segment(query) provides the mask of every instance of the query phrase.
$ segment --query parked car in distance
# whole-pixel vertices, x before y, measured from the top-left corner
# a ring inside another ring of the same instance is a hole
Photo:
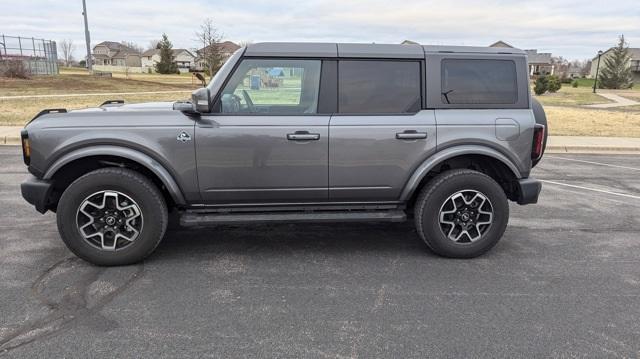
[[[138,262],[153,252],[165,233],[169,211],[176,212],[182,226],[202,226],[242,222],[414,221],[419,236],[433,252],[446,257],[471,258],[486,252],[500,240],[509,221],[509,200],[522,204],[536,203],[542,184],[529,175],[542,156],[546,143],[546,119],[543,109],[530,95],[526,54],[518,49],[406,45],[311,43],[256,43],[235,52],[206,87],[195,91],[190,102],[131,104],[112,100],[96,108],[77,110],[44,110],[22,130],[23,157],[31,175],[22,185],[22,196],[40,212],[55,211],[61,238],[74,254],[97,265],[122,265]]]

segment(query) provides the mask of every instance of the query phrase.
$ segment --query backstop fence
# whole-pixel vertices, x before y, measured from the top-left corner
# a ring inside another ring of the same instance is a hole
[[[11,61],[22,61],[25,67],[31,75],[53,75],[58,74],[57,51],[56,42],[50,40],[11,36],[7,36],[3,34],[0,37],[0,62]]]

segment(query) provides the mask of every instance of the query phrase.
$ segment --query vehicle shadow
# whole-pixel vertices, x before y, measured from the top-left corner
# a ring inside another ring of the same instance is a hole
[[[150,260],[162,260],[174,257],[213,254],[223,252],[227,254],[280,255],[290,252],[303,253],[354,253],[377,252],[381,253],[398,252],[432,256],[417,234],[411,221],[402,223],[338,223],[316,224],[303,223],[297,224],[253,224],[223,225],[190,229],[178,228],[168,230],[162,242]]]

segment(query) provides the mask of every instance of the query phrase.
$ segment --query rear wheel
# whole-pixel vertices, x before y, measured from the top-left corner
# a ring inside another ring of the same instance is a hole
[[[487,175],[476,171],[464,169],[458,169],[445,172],[432,179],[422,190],[416,202],[415,215],[415,222],[418,233],[427,245],[437,254],[448,257],[461,258],[471,258],[481,255],[493,247],[503,235],[508,222],[509,210],[507,198],[501,186]]]
[[[67,247],[80,258],[97,265],[123,265],[135,263],[147,257],[156,248],[163,236],[167,225],[167,206],[161,193],[149,179],[135,171],[121,168],[103,168],[88,173],[77,179],[65,190],[60,199],[57,210],[57,221],[60,234]]]

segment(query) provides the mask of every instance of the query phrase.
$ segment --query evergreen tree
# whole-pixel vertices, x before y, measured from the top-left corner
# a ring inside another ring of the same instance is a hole
[[[600,72],[598,80],[601,88],[616,89],[621,89],[630,88],[633,84],[633,78],[630,65],[631,57],[628,49],[628,44],[625,42],[624,35],[621,35],[617,46],[611,49],[609,54],[604,58],[604,65]]]
[[[549,75],[547,78],[547,88],[548,92],[552,93],[556,93],[557,91],[561,89],[562,84],[560,79],[555,75]]]
[[[542,75],[542,76],[538,77],[536,81],[535,82],[534,89],[534,93],[537,95],[541,95],[548,91],[548,80],[546,76]]]
[[[155,68],[157,73],[164,74],[174,74],[178,72],[177,64],[174,62],[174,58],[172,48],[172,44],[169,40],[167,34],[162,34],[162,40],[158,43],[157,47],[160,51],[160,61],[155,64]]]

